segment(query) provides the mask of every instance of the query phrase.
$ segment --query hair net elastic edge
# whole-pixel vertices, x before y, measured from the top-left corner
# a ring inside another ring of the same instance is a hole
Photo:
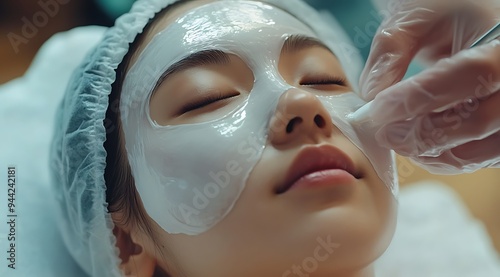
[[[83,64],[74,72],[56,116],[56,127],[51,150],[51,172],[56,200],[59,206],[57,221],[62,232],[63,239],[74,259],[86,273],[92,276],[121,276],[118,267],[119,263],[118,250],[115,246],[116,239],[112,233],[114,224],[107,208],[104,175],[106,163],[106,152],[103,145],[107,135],[104,121],[108,105],[108,97],[116,77],[115,71],[128,51],[130,45],[155,14],[175,1],[151,1],[137,1],[130,12],[117,19],[115,26],[108,29],[101,43],[88,56]]]

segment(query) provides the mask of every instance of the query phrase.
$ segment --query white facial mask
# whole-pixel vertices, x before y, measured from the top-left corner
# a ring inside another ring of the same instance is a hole
[[[279,9],[263,3],[250,1],[228,2],[221,1],[205,5],[193,10],[170,25],[154,37],[131,68],[123,84],[120,107],[128,157],[137,188],[147,213],[168,233],[199,234],[211,228],[228,214],[238,199],[252,170],[260,159],[266,143],[268,134],[268,124],[275,111],[281,95],[294,88],[284,81],[277,69],[282,46],[290,35],[301,35],[316,37],[309,28],[289,14]],[[170,66],[191,54],[206,50],[219,50],[239,56],[253,72],[255,79],[254,86],[247,99],[235,110],[220,118],[215,118],[209,122],[171,126],[161,126],[151,119],[149,109],[151,93],[160,77]],[[347,116],[366,103],[352,92],[343,95],[318,97],[330,113],[334,124],[356,145],[361,149],[370,160],[381,178],[395,195],[397,186],[391,153],[374,145],[373,134],[363,134],[348,123]]]

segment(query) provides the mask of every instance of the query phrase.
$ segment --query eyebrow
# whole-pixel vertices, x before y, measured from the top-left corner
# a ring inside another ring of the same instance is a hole
[[[167,79],[174,74],[183,71],[196,67],[200,66],[211,65],[220,65],[229,64],[230,60],[230,55],[220,50],[204,50],[192,54],[175,63],[168,68],[160,77],[157,82],[153,90],[153,94],[161,84]]]
[[[230,63],[230,55],[220,50],[204,50],[192,54],[173,64],[160,76],[153,90],[153,95],[157,89],[166,79],[175,74],[198,66],[215,65],[224,65]],[[301,35],[292,35],[286,39],[282,48],[282,53],[289,53],[298,52],[302,50],[315,47],[319,47],[324,49],[335,55],[331,49],[318,39],[312,37]]]
[[[301,35],[293,35],[289,37],[288,37],[283,46],[282,51],[283,52],[285,53],[296,52],[309,48],[315,47],[319,47],[324,49],[335,55],[331,49],[324,43],[318,39],[312,37]]]

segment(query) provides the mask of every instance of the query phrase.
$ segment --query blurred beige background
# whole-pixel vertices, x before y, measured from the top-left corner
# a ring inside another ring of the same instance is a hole
[[[55,33],[71,29],[78,26],[87,25],[102,25],[109,26],[113,23],[113,19],[106,16],[104,12],[100,10],[95,0],[53,0],[49,1],[23,0],[18,0],[14,1],[0,1],[0,85],[15,78],[22,76],[31,63],[32,60],[43,43]]]

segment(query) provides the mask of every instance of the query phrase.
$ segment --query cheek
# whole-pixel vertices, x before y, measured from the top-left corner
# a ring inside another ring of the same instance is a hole
[[[370,223],[368,229],[376,233],[380,240],[374,244],[377,246],[372,248],[376,250],[377,254],[382,254],[388,246],[393,236],[395,230],[397,215],[397,201],[393,193],[375,170],[373,166],[365,155],[362,154],[363,163],[367,169],[366,174],[364,177],[364,185],[362,187],[365,197],[364,203],[367,214],[367,219]]]
[[[376,249],[378,249],[380,255],[386,250],[392,240],[396,228],[397,218],[398,204],[396,199],[394,196],[384,183],[378,179],[379,182],[374,189],[375,206],[380,219],[378,222],[380,235],[379,234],[380,239]]]
[[[364,189],[366,190],[367,198],[367,203],[370,203],[373,214],[376,218],[380,218],[379,222],[386,222],[390,225],[391,222],[395,220],[397,208],[397,202],[395,197],[387,184],[383,181],[366,155],[359,151],[359,156],[365,170],[363,179],[365,183]]]
[[[386,247],[390,241],[394,232],[397,209],[397,203],[396,199],[385,180],[380,177],[380,172],[376,170],[372,161],[378,161],[375,159],[369,159],[365,151],[361,150],[350,141],[346,139],[343,148],[352,153],[351,157],[363,169],[363,178],[359,180],[357,204],[359,205],[359,216],[365,220],[364,227],[359,229],[375,232],[381,239],[381,244],[376,248],[378,249]],[[385,171],[389,171],[389,168],[384,168]]]

